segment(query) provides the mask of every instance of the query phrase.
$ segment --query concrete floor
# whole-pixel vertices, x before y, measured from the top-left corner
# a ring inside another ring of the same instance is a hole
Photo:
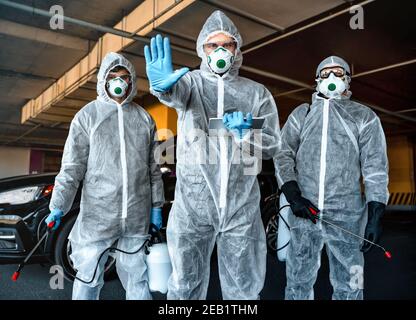
[[[416,299],[416,212],[408,213],[390,213],[385,216],[382,244],[391,251],[393,256],[393,260],[386,260],[382,252],[378,250],[373,250],[366,255],[365,276],[365,299]],[[37,265],[27,265],[17,283],[9,279],[17,266],[11,265],[2,265],[0,269],[0,299],[23,299],[58,300],[71,298],[72,283],[65,281],[64,290],[52,290],[49,286],[49,267]],[[278,262],[276,258],[268,254],[267,271],[265,286],[260,297],[268,300],[283,299],[285,283],[284,263]],[[332,290],[328,278],[328,262],[324,253],[315,289],[315,299],[330,299]],[[117,278],[106,282],[101,294],[102,300],[124,299],[124,290]],[[221,299],[221,294],[216,263],[216,256],[214,253],[211,269],[211,278],[207,299]],[[154,299],[165,299],[165,295],[155,294]]]

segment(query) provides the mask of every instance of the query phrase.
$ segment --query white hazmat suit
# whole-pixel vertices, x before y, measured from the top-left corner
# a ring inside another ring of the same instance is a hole
[[[257,151],[254,163],[258,164],[259,158],[270,159],[275,155],[280,145],[280,134],[277,108],[270,92],[263,85],[237,75],[242,62],[241,37],[232,21],[220,11],[216,11],[206,21],[197,39],[197,52],[202,61],[200,69],[188,72],[168,91],[163,93],[150,90],[162,103],[176,109],[178,114],[177,179],[174,204],[170,213],[167,230],[168,245],[173,267],[173,273],[169,281],[168,299],[206,299],[210,273],[210,259],[215,243],[217,243],[218,263],[223,299],[257,299],[264,284],[266,268],[266,241],[259,208],[260,194],[256,173],[246,174],[244,162],[234,163],[235,155],[246,147],[252,147]],[[255,117],[264,117],[265,121],[259,139],[255,140],[253,131],[242,140],[238,142],[230,135],[217,138],[209,136],[209,120],[234,111],[249,112]],[[221,76],[216,74],[208,67],[206,55],[203,50],[203,45],[214,33],[224,33],[236,39],[237,47],[234,62],[228,72]]]
[[[275,159],[276,176],[280,187],[289,181],[296,181],[303,197],[312,202],[320,211],[320,216],[330,222],[363,237],[367,219],[367,203],[373,201],[386,204],[388,199],[388,163],[385,137],[379,118],[370,108],[350,100],[351,92],[347,91],[338,98],[328,99],[317,93],[313,93],[312,104],[302,104],[292,112],[282,130],[282,150]],[[363,299],[362,285],[364,261],[363,254],[360,250],[361,241],[342,231],[319,221],[314,225],[310,220],[290,215],[289,220],[291,239],[287,252],[286,269],[287,282],[285,299],[314,299],[313,288],[320,267],[321,251],[325,244],[330,266],[330,280],[334,290],[332,299]],[[322,68],[329,65],[340,66],[349,71],[347,63],[339,57],[328,57],[319,66],[316,73],[317,77]],[[360,179],[362,175],[365,188],[365,196],[362,197]]]
[[[71,258],[78,277],[87,281],[91,279],[100,254],[117,241],[120,249],[130,252],[137,250],[148,237],[151,207],[158,207],[164,204],[163,185],[160,169],[154,157],[154,150],[157,146],[155,139],[156,126],[153,120],[144,109],[132,101],[136,93],[136,73],[131,63],[121,55],[114,53],[108,53],[103,60],[98,75],[97,89],[98,95],[97,99],[89,103],[76,114],[72,122],[64,150],[61,169],[55,180],[55,185],[50,205],[51,210],[58,209],[66,213],[70,209],[79,185],[83,180],[83,185],[79,215],[69,236],[72,250]],[[117,254],[117,271],[126,293],[126,299],[152,299],[148,287],[144,249],[135,255]],[[131,88],[127,97],[120,105],[110,98],[105,90],[106,80],[109,73],[115,66],[121,66],[127,69],[131,76]],[[103,268],[106,259],[102,259],[96,277],[89,286],[75,279],[73,291],[73,299],[98,299],[100,290],[103,285]]]

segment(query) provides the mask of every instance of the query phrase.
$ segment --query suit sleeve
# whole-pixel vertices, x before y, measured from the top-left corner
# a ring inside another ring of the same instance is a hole
[[[362,127],[359,138],[360,156],[361,170],[364,182],[366,199],[367,202],[375,201],[387,204],[389,196],[388,187],[388,163],[386,143],[384,132],[379,118],[374,113],[369,121]]]
[[[184,110],[186,107],[190,98],[192,82],[192,79],[189,72],[183,76],[169,91],[161,93],[154,90],[150,87],[150,92],[156,97],[157,97],[160,102],[169,107],[174,108],[178,110]]]
[[[300,135],[303,121],[306,116],[307,105],[306,107],[300,106],[293,111],[288,118],[282,130],[282,147],[280,151],[274,159],[274,161],[276,176],[279,187],[289,181],[297,181],[296,166],[296,157],[300,142]]]
[[[164,203],[164,186],[161,172],[159,162],[157,156],[158,141],[157,140],[156,127],[154,121],[152,120],[151,138],[151,142],[149,159],[150,179],[151,187],[152,203],[152,207],[162,207]]]
[[[66,213],[70,210],[79,186],[84,177],[87,167],[89,152],[89,135],[87,130],[86,121],[79,111],[71,123],[69,133],[64,148],[60,172],[56,177],[53,191],[50,203],[50,210],[58,209]]]

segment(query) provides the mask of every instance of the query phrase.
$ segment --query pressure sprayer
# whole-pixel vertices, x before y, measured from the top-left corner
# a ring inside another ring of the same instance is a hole
[[[34,247],[28,254],[24,260],[21,264],[19,264],[18,268],[14,273],[11,280],[15,281],[19,278],[21,271],[27,262],[29,260],[40,245],[51,231],[56,222],[52,221],[47,226],[47,230],[45,233]],[[98,266],[102,258],[108,251],[113,252],[117,252],[115,251],[121,252],[127,254],[136,254],[146,245],[149,240],[147,239],[138,249],[133,252],[127,252],[123,250],[119,249],[115,247],[110,247],[103,251],[100,255],[96,264],[93,275],[91,279],[87,281],[76,276],[74,278],[86,284],[89,284],[93,282],[97,272]]]
[[[345,229],[326,220],[319,216],[317,212],[310,208],[310,210],[317,218],[318,219],[327,224],[333,227],[343,231],[346,233],[351,235],[362,240],[371,244],[379,248],[383,251],[386,258],[390,259],[393,257],[392,256],[389,250],[388,252],[384,247],[354,233],[350,232],[350,231]]]
[[[148,273],[148,278],[149,290],[153,292],[158,291],[163,294],[166,294],[168,290],[168,281],[171,275],[172,271],[172,267],[169,255],[167,244],[162,238],[160,230],[153,235],[152,240],[146,248],[146,261]]]
[[[36,244],[32,250],[30,251],[22,263],[18,265],[18,266],[17,270],[13,273],[12,278],[13,281],[17,281],[18,277],[19,278],[21,271],[24,267],[29,259],[31,258],[34,253],[38,248],[47,236],[51,231],[55,224],[55,221],[53,221],[47,224],[47,230],[45,233]]]
[[[25,265],[29,260],[40,245],[51,231],[56,222],[52,221],[47,226],[47,230],[34,247],[28,254],[24,260],[21,264],[19,264],[18,268],[13,274],[11,279],[16,282],[20,275],[21,271]],[[110,247],[103,251],[100,255],[96,264],[93,275],[91,279],[87,281],[76,276],[74,278],[86,284],[92,283],[96,275],[97,269],[100,262],[105,253],[109,251],[112,252],[118,251],[127,254],[134,254],[139,252],[148,241],[148,238],[139,248],[133,252],[127,252],[122,250],[115,247]]]
[[[290,227],[286,220],[287,220],[290,207],[283,193],[280,196],[280,207],[278,210],[279,219],[283,222],[283,224],[279,222],[278,231],[278,240],[277,238],[278,248],[277,250],[278,254],[278,259],[281,261],[285,261],[287,248],[290,240]],[[327,224],[361,240],[369,243],[382,250],[387,260],[392,258],[391,252],[387,250],[382,246],[354,233],[339,226],[319,216],[319,212],[315,211],[313,208],[309,208],[310,212],[319,220]],[[288,210],[281,211],[286,208]]]
[[[113,252],[119,252],[130,255],[137,254],[145,246],[146,261],[149,275],[149,287],[151,291],[159,291],[162,293],[167,293],[167,282],[172,270],[166,243],[163,242],[160,231],[152,223],[150,226],[151,230],[158,230],[148,237],[151,239],[146,239],[138,249],[132,252],[128,252],[115,247],[110,247],[104,250],[100,255],[96,264],[92,278],[89,280],[84,280],[74,275],[74,278],[86,284],[90,284],[94,281],[100,261],[108,251]],[[24,266],[47,236],[51,231],[56,222],[52,221],[47,226],[47,230],[45,233],[19,266],[17,270],[13,273],[12,280],[17,281]]]

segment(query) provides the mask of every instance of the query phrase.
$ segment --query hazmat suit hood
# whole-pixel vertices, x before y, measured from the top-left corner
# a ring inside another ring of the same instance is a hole
[[[345,93],[340,97],[340,100],[349,99],[353,93],[349,90],[350,86],[351,78],[351,73],[350,68],[347,62],[343,59],[337,56],[329,56],[321,61],[317,67],[315,75],[316,79],[318,79],[321,71],[325,68],[329,67],[333,67],[337,66],[341,67],[345,70],[346,74],[346,79],[345,83],[347,88]],[[316,87],[316,92],[312,94],[312,101],[315,102],[317,98],[318,99],[322,99],[321,95],[319,93],[318,84]]]
[[[337,56],[330,56],[321,61],[316,70],[316,77],[319,77],[319,75],[322,69],[329,67],[338,66],[342,67],[347,73],[349,76],[351,73],[350,68],[347,62],[343,59]]]
[[[242,42],[242,38],[235,25],[222,11],[216,10],[208,17],[201,30],[197,40],[197,54],[202,60],[200,68],[204,75],[210,74],[214,75],[214,72],[210,68],[207,61],[207,57],[204,51],[203,46],[207,41],[211,37],[216,34],[221,33],[225,34],[234,38],[237,44],[234,61],[230,69],[222,77],[234,77],[238,75],[239,69],[242,64],[243,58],[241,50]]]
[[[130,87],[128,95],[122,103],[123,104],[131,102],[135,96],[137,92],[136,79],[136,73],[134,68],[130,61],[129,61],[123,56],[117,53],[109,52],[102,61],[97,77],[97,88],[98,100],[109,103],[116,103],[108,94],[106,88],[106,80],[108,75],[111,70],[117,66],[123,67],[127,69],[131,76],[131,82],[129,86]]]

